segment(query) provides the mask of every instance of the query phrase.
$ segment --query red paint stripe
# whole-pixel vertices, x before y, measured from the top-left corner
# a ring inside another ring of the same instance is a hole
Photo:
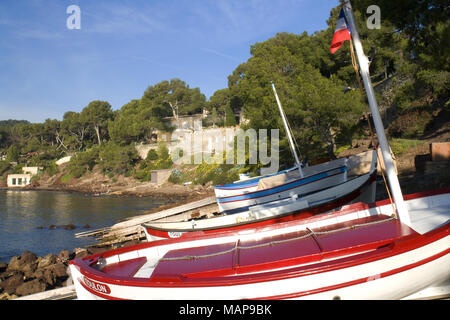
[[[446,250],[424,259],[417,262],[394,269],[375,275],[358,279],[340,284],[320,288],[311,290],[287,294],[264,297],[253,298],[256,300],[268,300],[291,299],[301,297],[303,296],[317,294],[356,285],[370,281],[374,281],[379,278],[383,278],[407,271],[425,264],[440,258],[450,253],[450,249],[446,249]]]

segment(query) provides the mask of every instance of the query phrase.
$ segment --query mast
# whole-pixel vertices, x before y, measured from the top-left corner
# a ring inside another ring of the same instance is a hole
[[[352,8],[349,0],[344,0],[343,8],[351,29],[351,34],[359,63],[361,75],[363,80],[376,131],[386,169],[389,185],[393,196],[399,219],[404,223],[411,226],[410,217],[405,203],[403,197],[399,182],[395,170],[393,161],[381,118],[372,85],[369,72],[369,62],[367,58],[364,54],[352,11]]]
[[[295,158],[296,164],[299,170],[300,175],[303,179],[304,176],[298,156],[296,152],[295,148],[291,134],[286,118],[279,99],[273,82],[271,82],[271,83],[275,96],[280,112],[283,121],[287,134],[289,140],[290,146]]]

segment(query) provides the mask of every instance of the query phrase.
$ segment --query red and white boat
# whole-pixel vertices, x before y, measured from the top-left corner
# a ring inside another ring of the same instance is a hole
[[[204,231],[205,233],[252,228],[281,222],[302,219],[314,215],[337,209],[346,204],[357,202],[371,203],[375,201],[377,161],[376,151],[368,151],[364,153],[349,157],[347,162],[349,167],[349,178],[343,183],[329,187],[323,190],[303,195],[294,194],[289,198],[250,207],[247,211],[205,219],[176,222],[165,222],[153,221],[142,224],[148,241],[152,241],[167,238],[178,238],[195,231]]]
[[[161,240],[118,249],[71,261],[70,268],[78,298],[83,299],[267,299],[393,299],[404,298],[432,285],[448,280],[450,276],[450,189],[435,192],[412,195],[405,197],[412,225],[408,226],[392,216],[394,212],[392,203],[385,201],[370,205],[360,203],[351,205],[343,210],[299,220],[250,229],[209,234],[194,232],[182,238]]]

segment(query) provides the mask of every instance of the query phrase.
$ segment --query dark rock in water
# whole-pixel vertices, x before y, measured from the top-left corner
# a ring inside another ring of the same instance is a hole
[[[50,224],[49,229],[56,229],[56,226],[55,225],[51,225]]]
[[[37,229],[43,229],[43,226],[39,226],[37,227],[35,228]]]
[[[89,229],[91,227],[89,226],[91,225],[88,224],[84,225],[85,230],[86,229]]]
[[[6,270],[8,266],[8,264],[3,262],[0,262],[0,273],[3,273],[5,270],[6,272]]]
[[[22,283],[23,284],[19,285],[15,291],[17,295],[23,296],[32,294],[44,291],[46,288],[46,284],[40,279],[35,279],[30,281]]]
[[[67,225],[63,228],[66,230],[72,230],[76,228],[74,224],[71,223]]]

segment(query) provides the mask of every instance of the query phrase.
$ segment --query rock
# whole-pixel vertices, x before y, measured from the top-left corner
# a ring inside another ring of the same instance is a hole
[[[56,226],[55,225],[51,225],[50,224],[49,229],[56,229]]]
[[[11,295],[6,292],[5,292],[1,294],[0,295],[0,300],[11,300],[17,298],[18,296],[14,294]]]
[[[55,274],[57,278],[67,277],[68,275],[67,270],[67,266],[63,263],[57,263],[49,267]]]
[[[39,278],[43,280],[47,285],[51,287],[66,280],[68,278],[67,267],[64,263],[57,263],[48,267],[43,270],[43,274]],[[38,276],[38,274],[35,275]]]
[[[84,227],[85,229],[89,229],[90,227],[90,225],[89,224],[85,224]]]
[[[19,262],[20,258],[19,256],[13,256],[10,260],[8,264],[7,271],[10,271],[19,270],[20,266]]]
[[[35,279],[27,282],[25,282],[18,286],[15,293],[21,296],[24,296],[40,292],[45,291],[46,287],[45,283],[39,279]]]
[[[50,286],[53,286],[56,282],[57,278],[55,274],[52,270],[51,268],[46,268],[43,273],[43,277],[39,279],[45,280],[44,281]]]
[[[20,271],[26,274],[26,277],[29,277],[36,270],[38,258],[35,254],[28,251],[26,251],[22,253],[20,257],[16,256],[12,257],[9,263],[6,271]]]
[[[24,281],[24,277],[23,273],[19,272],[16,273],[5,280],[0,282],[0,288],[1,286],[6,293],[11,294],[15,293],[16,288],[21,285]]]
[[[53,254],[49,254],[40,260],[38,267],[39,269],[48,267],[49,266],[56,263],[57,261],[57,256]]]
[[[3,262],[0,262],[0,273],[3,273],[5,270],[6,272],[6,270],[8,266],[8,264]]]
[[[58,255],[57,260],[60,262],[66,262],[70,260],[71,254],[69,250],[62,250]]]
[[[87,249],[83,248],[76,248],[74,249],[75,257],[73,258],[83,258],[91,254],[89,252]]]
[[[66,230],[72,230],[76,228],[74,224],[71,223],[67,225],[63,228]]]
[[[25,279],[29,279],[34,277],[33,276],[36,270],[38,265],[37,260],[36,262],[30,263],[29,263],[22,265],[20,271],[22,271],[24,274]]]

